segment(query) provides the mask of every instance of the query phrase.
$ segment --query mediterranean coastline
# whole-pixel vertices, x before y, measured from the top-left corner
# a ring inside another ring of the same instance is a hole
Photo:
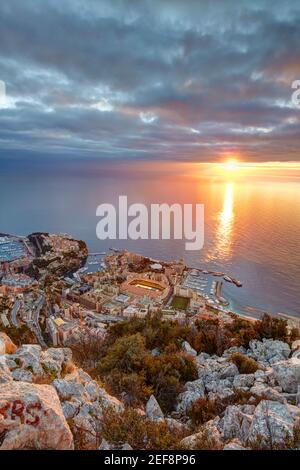
[[[147,257],[129,251],[111,247],[108,252],[89,252],[84,241],[77,241],[67,234],[53,234],[36,232],[24,237],[6,234],[0,234],[0,274],[1,326],[13,337],[20,331],[26,336],[35,338],[42,347],[75,344],[85,328],[91,334],[104,336],[106,328],[111,324],[133,318],[146,318],[147,315],[161,312],[165,320],[175,321],[181,324],[194,322],[202,318],[219,318],[225,321],[239,314],[230,308],[230,304],[222,292],[224,283],[230,283],[238,288],[244,288],[240,280],[233,278],[225,272],[217,272],[185,266],[183,260],[163,261]],[[300,326],[300,319],[279,313],[276,317],[286,319],[291,328]],[[252,321],[257,317],[244,314],[240,316]]]

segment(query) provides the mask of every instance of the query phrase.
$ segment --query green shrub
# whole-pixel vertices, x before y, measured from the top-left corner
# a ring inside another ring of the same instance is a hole
[[[177,396],[182,390],[185,382],[197,379],[197,369],[193,358],[182,351],[176,343],[173,336],[177,332],[184,332],[169,322],[162,322],[158,317],[161,331],[152,322],[152,318],[148,318],[145,325],[135,318],[132,322],[126,322],[112,328],[113,334],[109,337],[107,346],[103,349],[104,353],[95,369],[94,375],[102,378],[111,393],[124,398],[124,391],[127,403],[131,405],[145,403],[152,392],[155,396],[164,412],[169,412],[173,410],[176,403]],[[163,352],[158,356],[152,356],[151,349],[146,347],[147,343],[151,347],[157,343],[160,334],[165,334]],[[133,332],[140,328],[141,332]]]
[[[96,369],[99,374],[109,372],[114,369],[117,369],[125,373],[129,373],[143,370],[146,355],[147,357],[147,351],[145,347],[145,340],[141,334],[137,333],[132,335],[119,338],[109,347],[105,356],[100,361]]]

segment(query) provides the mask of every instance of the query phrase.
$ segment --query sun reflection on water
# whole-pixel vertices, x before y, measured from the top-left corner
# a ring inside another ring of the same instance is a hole
[[[209,260],[220,259],[225,260],[229,260],[232,253],[233,233],[235,213],[234,212],[234,198],[235,186],[233,182],[227,182],[225,186],[224,196],[222,209],[217,216],[216,237],[213,249],[209,252],[208,257]]]

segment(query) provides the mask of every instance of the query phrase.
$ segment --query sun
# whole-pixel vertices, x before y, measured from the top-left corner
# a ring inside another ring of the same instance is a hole
[[[231,158],[233,159],[229,159],[223,163],[224,167],[227,171],[234,171],[238,169],[239,163],[237,159]]]

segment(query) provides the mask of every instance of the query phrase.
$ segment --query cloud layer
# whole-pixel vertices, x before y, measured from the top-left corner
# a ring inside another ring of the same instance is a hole
[[[105,158],[130,158],[205,161],[216,160],[232,153],[248,161],[300,160],[300,110],[291,103],[292,82],[300,78],[300,6],[297,0],[288,2],[260,0],[249,2],[239,1],[113,0],[13,0],[0,3],[0,79],[6,83],[6,103],[0,102],[0,156],[29,154]]]

